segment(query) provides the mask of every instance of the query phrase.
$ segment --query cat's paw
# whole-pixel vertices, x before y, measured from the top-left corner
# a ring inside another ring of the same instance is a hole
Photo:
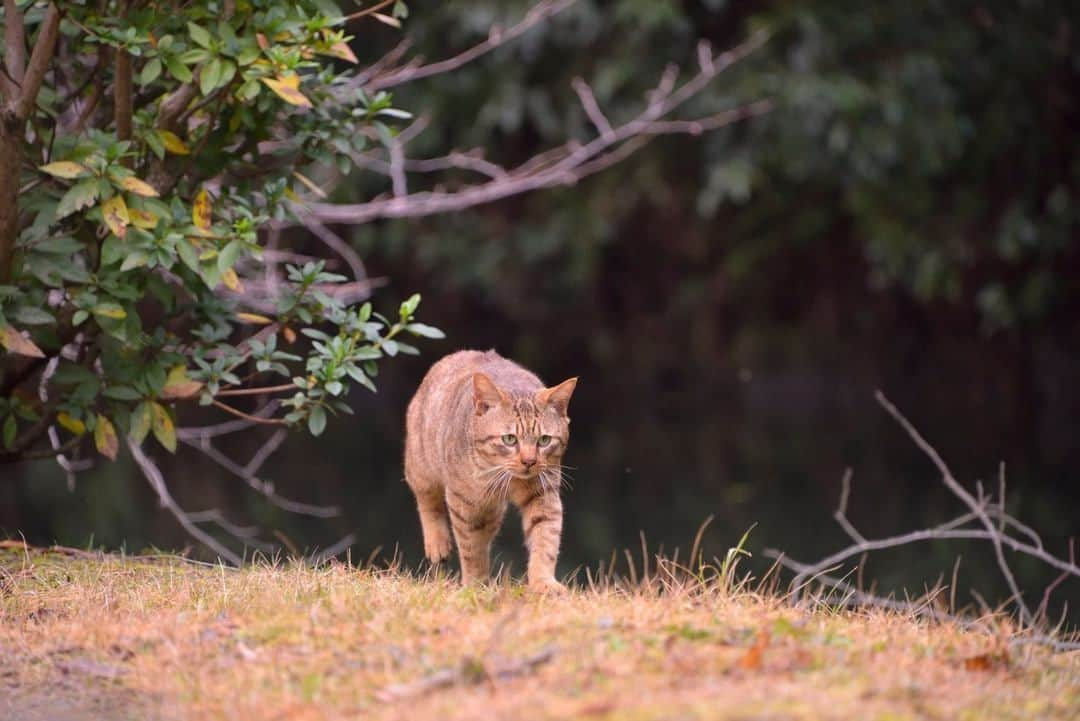
[[[425,551],[426,557],[433,565],[439,563],[449,557],[452,550],[452,541],[450,535],[445,533],[432,534],[433,537],[428,537],[424,539]]]
[[[528,587],[531,592],[546,595],[565,595],[569,592],[565,586],[552,578],[533,581],[529,581]]]

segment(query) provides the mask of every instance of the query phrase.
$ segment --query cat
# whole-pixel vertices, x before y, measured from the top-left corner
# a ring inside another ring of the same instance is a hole
[[[451,554],[451,530],[458,549],[463,584],[487,581],[490,573],[490,550],[510,501],[520,509],[528,555],[527,577],[529,589],[545,592],[560,592],[566,589],[554,578],[562,527],[561,464],[569,439],[568,405],[577,382],[576,376],[547,389],[533,373],[493,351],[462,350],[441,358],[430,368],[407,408],[404,478],[416,497],[427,559],[435,565]]]

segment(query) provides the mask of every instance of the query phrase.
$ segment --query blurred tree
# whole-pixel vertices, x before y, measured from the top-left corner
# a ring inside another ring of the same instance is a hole
[[[708,112],[764,96],[775,100],[776,111],[714,133],[700,144],[677,140],[656,141],[625,167],[569,191],[457,216],[448,222],[358,233],[360,248],[396,253],[411,245],[414,259],[467,286],[480,287],[541,263],[551,297],[597,287],[612,243],[641,252],[658,238],[644,237],[646,228],[665,229],[663,241],[681,249],[675,253],[721,266],[721,277],[700,279],[706,286],[719,284],[727,301],[743,306],[783,303],[776,291],[823,274],[843,277],[854,288],[890,289],[941,312],[978,317],[985,332],[1038,327],[1067,316],[1076,296],[1077,144],[1080,56],[1075,34],[1080,11],[1067,2],[863,3],[810,0],[795,3],[700,1],[582,0],[538,32],[455,75],[454,82],[423,85],[425,109],[438,121],[423,140],[431,148],[496,137],[497,162],[511,162],[569,129],[579,139],[589,138],[591,120],[567,90],[579,75],[589,81],[610,118],[630,117],[652,79],[668,64],[692,62],[698,36],[723,46],[759,26],[774,33],[767,47],[693,101],[694,109]],[[421,52],[435,54],[460,45],[515,9],[513,4],[478,0],[447,4],[416,19],[411,32]],[[538,290],[526,281],[519,285],[522,295]]]

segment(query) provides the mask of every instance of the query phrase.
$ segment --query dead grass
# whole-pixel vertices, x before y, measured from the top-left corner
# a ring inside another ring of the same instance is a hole
[[[37,551],[0,547],[0,718],[72,721],[91,718],[276,720],[369,719],[827,719],[1075,719],[1080,708],[1080,653],[1054,653],[1043,645],[1019,644],[1006,618],[985,619],[971,627],[921,620],[892,611],[839,611],[822,606],[793,609],[773,594],[754,594],[728,582],[670,575],[664,583],[604,582],[562,597],[536,597],[505,581],[484,589],[463,589],[445,577],[416,578],[396,570],[359,570],[340,565],[263,564],[240,570],[199,566],[174,558],[137,558]]]

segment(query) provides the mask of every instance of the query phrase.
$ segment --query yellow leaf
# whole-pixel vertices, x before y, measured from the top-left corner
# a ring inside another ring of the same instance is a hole
[[[116,460],[118,449],[118,438],[114,425],[104,416],[98,413],[94,433],[94,439],[97,450],[112,461]]]
[[[55,177],[67,179],[71,179],[79,177],[89,171],[81,164],[70,161],[57,161],[41,166],[40,170]]]
[[[154,214],[147,211],[143,211],[135,208],[129,207],[128,212],[131,224],[143,229],[151,229],[155,228],[159,221],[158,217]]]
[[[284,195],[290,200],[296,202],[302,202],[302,200],[291,188],[287,187],[284,190]]]
[[[257,43],[260,49],[265,50],[268,48],[270,43],[265,35],[261,33],[256,33],[256,37]]]
[[[82,436],[86,431],[85,424],[80,420],[72,417],[68,414],[64,412],[60,412],[57,416],[57,422],[66,429],[76,436]]]
[[[305,107],[312,107],[311,101],[298,90],[300,80],[299,76],[293,74],[288,76],[272,78],[261,78],[262,82],[286,102],[296,106]]]
[[[190,155],[190,150],[181,138],[171,131],[160,129],[156,130],[156,131],[166,149],[171,153],[178,155]]]
[[[162,399],[186,399],[195,395],[202,389],[203,384],[190,378],[187,374],[187,369],[182,365],[171,368],[161,393]]]
[[[348,44],[342,41],[334,44],[322,53],[337,58],[350,62],[354,64],[358,63],[358,60]]]
[[[164,448],[174,453],[176,449],[176,437],[175,428],[171,418],[166,408],[157,402],[151,402],[152,420],[152,430],[154,435]]]
[[[402,27],[400,21],[396,18],[380,13],[372,13],[373,18],[383,23],[398,29]]]
[[[128,224],[130,224],[130,218],[125,201],[121,195],[116,195],[106,201],[102,206],[102,212],[104,221],[110,230],[118,237],[122,239],[126,236],[126,229]]]
[[[296,178],[311,191],[321,198],[326,198],[327,196],[325,192],[317,185],[313,181],[297,171],[293,171],[292,175]]]
[[[236,314],[236,318],[242,322],[257,324],[269,324],[273,322],[269,317],[251,313],[241,312]]]
[[[211,225],[212,207],[211,197],[205,188],[199,191],[195,198],[192,208],[192,218],[195,225],[202,230],[208,231]]]
[[[140,179],[135,177],[127,177],[122,180],[120,184],[122,188],[137,195],[144,197],[158,197],[159,193],[151,185]]]
[[[230,290],[238,293],[243,292],[243,286],[237,274],[234,269],[229,268],[221,273],[221,279],[224,285]]]
[[[30,339],[25,337],[16,329],[12,326],[8,325],[3,325],[0,329],[0,344],[10,352],[16,354],[36,358],[45,358],[44,353]]]

